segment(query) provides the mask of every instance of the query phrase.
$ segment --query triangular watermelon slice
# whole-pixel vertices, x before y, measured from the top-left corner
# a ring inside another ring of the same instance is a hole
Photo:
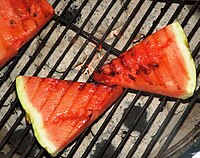
[[[8,62],[11,58],[15,56],[20,48],[27,42],[34,37],[49,20],[54,16],[54,12],[55,12],[51,5],[46,1],[48,0],[1,0],[0,3],[0,58],[0,68]]]
[[[28,116],[29,120],[32,124],[34,131],[36,137],[39,142],[52,156],[56,156],[59,152],[75,139],[81,132],[90,125],[112,104],[120,95],[123,91],[121,87],[117,86],[108,86],[100,84],[75,82],[55,79],[51,78],[44,78],[23,76],[19,76],[16,80],[17,93],[20,101]]]
[[[194,62],[189,49],[189,45],[185,34],[182,28],[178,22],[174,22],[144,39],[143,41],[137,44],[127,51],[122,54],[118,57],[110,62],[104,65],[98,70],[94,73],[94,80],[103,83],[111,85],[115,85],[116,84],[128,88],[155,93],[173,97],[181,98],[185,99],[193,95],[195,89],[196,83],[196,71]]]

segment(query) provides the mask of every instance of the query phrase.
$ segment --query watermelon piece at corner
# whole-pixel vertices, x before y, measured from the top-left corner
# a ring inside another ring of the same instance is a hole
[[[105,84],[112,85],[118,85],[123,87],[154,93],[172,97],[185,99],[190,97],[193,95],[196,85],[196,73],[195,64],[190,51],[188,42],[184,31],[178,22],[174,22],[149,36],[142,41],[131,48],[119,56],[108,63],[100,67],[94,74],[93,78],[97,81]]]
[[[51,18],[54,14],[54,10],[50,4],[45,0],[30,0],[26,1],[22,0],[1,0],[0,3],[0,22],[1,20],[0,27],[0,52],[1,50],[0,57],[0,68],[7,63],[10,59],[16,55],[18,50],[27,42],[36,35],[39,31]]]
[[[108,86],[101,84],[91,83],[87,83],[75,82],[50,78],[44,78],[23,76],[19,76],[16,80],[16,84],[17,92],[19,99],[28,117],[30,123],[32,123],[34,133],[39,143],[53,156],[55,156],[69,144],[99,117],[116,99],[120,96],[123,91],[122,87],[116,86]]]

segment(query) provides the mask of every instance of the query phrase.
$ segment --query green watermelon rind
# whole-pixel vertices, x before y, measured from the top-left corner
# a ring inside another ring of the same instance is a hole
[[[186,67],[189,78],[188,82],[186,86],[186,91],[184,95],[180,97],[183,99],[186,99],[192,96],[195,90],[196,84],[196,69],[194,61],[192,57],[188,41],[185,33],[180,24],[176,21],[177,22],[172,23],[170,29],[174,33],[175,37],[175,40],[179,49],[181,54],[182,54],[183,58],[185,61],[185,67]]]
[[[43,148],[45,148],[48,152],[50,154],[53,156],[57,155],[57,154],[59,151],[56,146],[55,146],[53,142],[50,141],[46,131],[45,130],[44,126],[43,128],[43,123],[42,116],[41,116],[39,111],[35,108],[34,107],[30,101],[25,88],[25,84],[23,78],[24,77],[18,76],[16,79],[16,84],[17,94],[22,106],[23,107],[25,111],[28,116],[29,120],[32,124],[32,126],[34,130],[34,134],[37,139]]]

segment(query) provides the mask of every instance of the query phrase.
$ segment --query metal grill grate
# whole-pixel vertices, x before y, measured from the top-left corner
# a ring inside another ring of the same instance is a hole
[[[198,83],[194,96],[186,100],[177,99],[144,92],[127,89],[110,109],[98,120],[89,128],[84,131],[78,138],[61,153],[58,157],[145,157],[176,157],[182,153],[174,149],[179,141],[193,129],[194,133],[190,138],[190,143],[196,139],[200,130],[199,125],[198,105],[200,104],[199,94],[200,92],[199,86],[200,60],[199,56],[200,45],[199,30],[200,22],[199,1],[156,1],[127,1],[123,0],[119,1],[90,1],[86,0],[80,1],[70,1],[48,0],[56,10],[56,14],[50,22],[29,42],[21,48],[17,56],[1,69],[0,74],[0,85],[1,89],[0,98],[0,157],[49,157],[45,150],[39,145],[33,135],[31,125],[26,124],[25,118],[25,114],[16,96],[15,87],[15,78],[19,75],[29,75],[45,77],[53,77],[63,79],[67,79],[91,82],[92,80],[91,74],[96,69],[106,62],[117,56],[145,37],[151,34],[157,29],[171,23],[175,20],[179,21],[186,32],[188,39],[196,65]]]

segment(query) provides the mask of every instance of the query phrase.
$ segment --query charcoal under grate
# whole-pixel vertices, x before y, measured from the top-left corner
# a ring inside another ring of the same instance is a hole
[[[194,96],[186,100],[176,99],[159,95],[138,91],[126,89],[119,99],[90,127],[83,132],[80,136],[63,151],[57,157],[107,157],[178,157],[184,152],[196,141],[200,138],[200,95],[200,78],[199,74],[200,70],[200,28],[200,20],[199,1],[178,1],[174,0],[168,1],[149,1],[151,0],[141,1],[138,0],[130,1],[123,0],[117,1],[100,0],[96,1],[88,0],[72,1],[48,0],[55,9],[56,14],[48,24],[30,41],[21,48],[17,56],[0,70],[0,157],[4,158],[38,157],[50,157],[46,151],[39,145],[33,134],[32,127],[25,121],[25,113],[22,109],[18,99],[16,96],[15,81],[16,76],[21,75],[25,75],[45,77],[52,77],[60,79],[67,79],[76,81],[91,82],[92,80],[91,75],[93,71],[105,63],[116,57],[142,39],[156,31],[156,30],[169,24],[176,20],[180,22],[186,33],[196,65],[197,75],[197,87]]]

